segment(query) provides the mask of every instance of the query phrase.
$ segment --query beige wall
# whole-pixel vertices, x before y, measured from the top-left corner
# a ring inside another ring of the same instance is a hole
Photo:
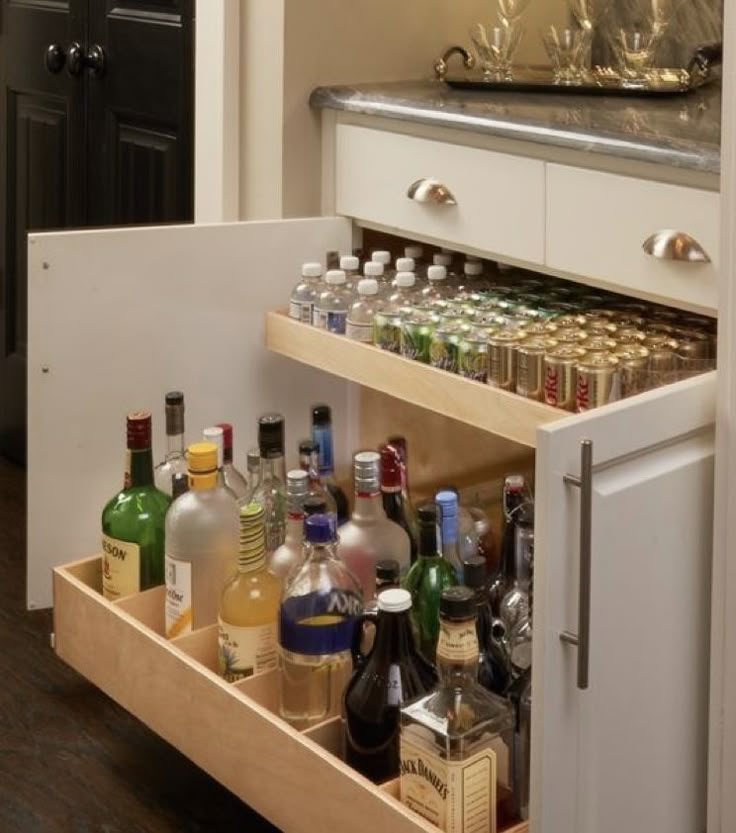
[[[467,32],[471,22],[489,19],[490,0],[373,0],[359,3],[342,0],[243,0],[241,19],[243,50],[241,64],[243,95],[241,134],[241,216],[245,219],[319,214],[320,154],[319,119],[308,107],[309,95],[314,86],[431,77],[433,60],[451,43],[469,44]],[[519,53],[520,62],[541,61],[538,31],[547,22],[564,18],[565,0],[533,0],[526,21],[527,32]]]

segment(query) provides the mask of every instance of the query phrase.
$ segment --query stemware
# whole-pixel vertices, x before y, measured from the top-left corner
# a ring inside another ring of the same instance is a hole
[[[506,26],[518,21],[530,4],[531,0],[498,0],[498,14],[502,23]]]
[[[475,47],[481,67],[487,80],[509,80],[512,76],[512,60],[523,34],[523,28],[517,23],[511,23],[500,26],[485,25],[477,22],[471,29],[470,33],[471,39]]]
[[[586,44],[586,32],[582,29],[561,28],[553,25],[541,34],[544,45],[552,64],[556,83],[569,85],[579,82],[582,72],[581,58]]]

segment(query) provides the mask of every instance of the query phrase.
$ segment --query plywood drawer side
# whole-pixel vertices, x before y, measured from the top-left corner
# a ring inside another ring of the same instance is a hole
[[[717,311],[717,284],[720,237],[720,200],[719,193],[553,164],[547,165],[547,267],[584,280],[588,278],[612,288],[650,300],[710,314]],[[712,260],[710,264],[685,263],[655,259],[644,252],[642,245],[652,234],[663,229],[674,229],[689,234],[701,244]]]
[[[417,237],[482,250],[498,257],[540,264],[544,262],[544,163],[536,160],[347,124],[338,124],[336,143],[336,209],[338,213]],[[420,204],[408,198],[407,192],[412,183],[423,178],[439,180],[453,193],[458,205]]]

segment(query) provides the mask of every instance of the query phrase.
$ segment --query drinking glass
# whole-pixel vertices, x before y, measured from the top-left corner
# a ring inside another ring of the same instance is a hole
[[[544,45],[552,64],[556,83],[568,85],[578,83],[582,74],[582,64],[581,60],[586,42],[586,31],[582,29],[561,28],[551,25],[542,35]]]
[[[523,28],[517,24],[494,26],[477,23],[471,28],[470,35],[476,50],[480,64],[483,69],[484,77],[489,80],[509,80],[512,76],[512,60],[523,34]]]
[[[525,11],[528,7],[531,0],[498,0],[498,11],[501,22],[506,25],[519,21]]]
[[[660,32],[653,29],[646,31],[621,29],[616,44],[616,52],[622,74],[625,80],[634,81],[646,81],[652,67],[661,36]]]

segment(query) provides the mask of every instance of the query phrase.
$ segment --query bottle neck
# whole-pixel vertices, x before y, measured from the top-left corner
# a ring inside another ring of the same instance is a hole
[[[443,517],[441,525],[442,545],[442,549],[443,553],[446,558],[454,555],[457,551],[458,525],[458,518],[456,514]]]
[[[459,622],[440,619],[440,630],[437,648],[436,660],[441,687],[462,688],[477,682],[479,656],[479,648],[475,617]]]
[[[333,451],[332,428],[331,424],[313,425],[313,441],[317,443],[319,451],[319,472],[322,477],[332,476],[334,468]]]
[[[223,447],[223,465],[232,465],[233,461],[233,451],[232,447]]]
[[[175,457],[184,457],[185,453],[185,446],[184,433],[167,435],[167,449],[166,458],[167,460]]]
[[[304,539],[304,522],[305,514],[290,511],[287,518],[285,538],[286,543],[293,546],[300,546]]]
[[[388,658],[393,663],[414,653],[414,644],[410,624],[409,611],[394,613],[379,610],[373,652],[377,656]]]
[[[129,461],[129,483],[130,487],[141,487],[148,486],[153,484],[153,461],[152,448],[146,449],[128,449]]]
[[[285,461],[283,455],[279,454],[261,458],[259,477],[259,485],[269,481],[277,480],[285,484],[286,482]]]
[[[438,558],[442,555],[437,546],[437,530],[436,526],[431,526],[424,524],[420,524],[419,531],[418,557],[423,558]]]
[[[382,501],[382,493],[380,491],[371,493],[363,492],[356,492],[352,520],[360,522],[364,522],[386,520],[386,514]]]
[[[219,479],[219,470],[215,470],[204,472],[193,472],[189,469],[189,490],[197,492],[215,489],[218,485]]]

